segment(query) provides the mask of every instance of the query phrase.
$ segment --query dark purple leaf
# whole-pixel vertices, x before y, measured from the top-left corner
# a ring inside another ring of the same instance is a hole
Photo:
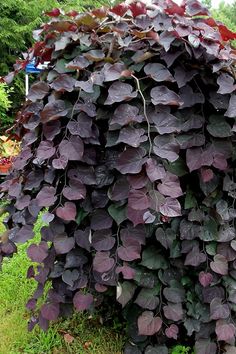
[[[104,81],[107,82],[114,81],[119,79],[123,76],[121,74],[125,69],[126,71],[126,66],[122,63],[116,63],[114,64],[106,63],[102,71],[102,72],[104,75]]]
[[[127,178],[131,188],[136,189],[140,189],[146,186],[148,182],[148,179],[143,169],[141,172],[137,174],[130,175],[129,174]]]
[[[92,305],[94,301],[93,295],[89,294],[83,294],[82,292],[78,292],[74,295],[73,302],[73,303],[77,311],[81,311],[88,310]]]
[[[49,321],[56,321],[59,316],[60,311],[58,303],[49,303],[51,304],[46,304],[42,305],[41,310],[41,314],[43,318]]]
[[[36,155],[39,160],[42,161],[51,157],[54,155],[56,150],[52,142],[48,141],[41,141],[37,150],[37,155]]]
[[[127,217],[131,222],[132,220],[133,225],[136,226],[140,224],[144,224],[145,223],[144,219],[144,215],[147,210],[148,209],[142,210],[136,210],[129,207],[127,209]]]
[[[174,32],[166,31],[162,31],[159,38],[159,43],[163,46],[166,52],[168,52],[170,48],[172,43],[173,43],[176,38],[176,36],[172,33]],[[168,29],[168,21],[169,20],[165,21],[164,26],[166,26]],[[156,29],[158,28],[155,24]],[[162,21],[162,25],[163,27],[163,23]],[[160,24],[159,22],[158,26]]]
[[[88,81],[76,81],[75,87],[77,88],[77,87],[81,88],[84,92],[89,93],[94,93],[94,83],[90,80],[86,80]]]
[[[226,304],[222,304],[222,303],[221,299],[217,298],[216,298],[214,299],[213,299],[210,305],[210,316],[212,320],[225,319],[227,319],[230,315],[230,310],[228,305]]]
[[[76,57],[66,65],[66,68],[70,69],[81,70],[79,69],[84,69],[90,65],[90,61],[83,56],[81,55]]]
[[[163,64],[157,63],[148,63],[144,68],[144,72],[145,72],[147,76],[149,76],[154,80],[158,82],[168,81],[172,82],[175,81],[172,75],[169,71]]]
[[[125,265],[121,267],[117,267],[116,270],[116,272],[117,274],[122,273],[124,279],[130,280],[134,279],[135,275],[135,269],[134,269],[129,266]]]
[[[133,122],[141,123],[143,121],[144,117],[140,115],[139,114],[139,109],[136,107],[129,104],[120,104],[116,109],[112,118],[110,122],[110,126],[113,127],[113,126],[116,127],[117,126],[118,128]]]
[[[24,243],[29,240],[33,238],[34,237],[34,233],[32,225],[24,225],[26,226],[22,226],[20,229],[12,230],[15,232],[10,233],[9,238],[9,239],[15,243]]]
[[[128,262],[136,260],[141,258],[141,247],[139,243],[137,242],[132,242],[133,244],[125,246],[121,246],[117,249],[117,253],[120,259],[121,259]]]
[[[205,262],[207,258],[206,254],[202,252],[199,251],[199,246],[194,246],[191,251],[187,254],[184,264],[185,265],[190,265],[194,267],[196,267],[200,265],[200,264]]]
[[[24,148],[17,157],[13,159],[13,165],[14,169],[20,170],[24,168],[28,162],[29,159],[33,156],[30,148],[28,147],[26,148]]]
[[[158,164],[156,160],[152,158],[149,158],[146,163],[146,171],[147,175],[149,178],[151,182],[153,182],[160,179],[164,179],[166,175],[166,172],[163,166],[164,165]]]
[[[27,250],[27,254],[28,256],[33,262],[42,263],[44,259],[48,256],[48,246],[46,242],[42,242],[38,245],[34,244],[31,244]]]
[[[85,199],[86,195],[86,187],[79,181],[75,180],[71,180],[69,183],[69,186],[64,187],[62,194],[69,200],[76,200]]]
[[[109,191],[109,198],[113,201],[121,201],[128,198],[129,191],[129,187],[130,188],[127,180],[126,177],[121,177],[115,182]]]
[[[40,81],[35,83],[31,86],[31,87],[27,96],[27,98],[33,102],[35,102],[42,99],[47,95],[49,91],[49,87],[47,83],[42,81]]]
[[[60,154],[70,160],[74,161],[81,160],[84,153],[84,145],[80,137],[76,136],[72,136],[69,140],[62,140],[62,141],[59,145],[59,150]]]
[[[154,313],[150,311],[144,311],[141,316],[138,317],[138,325],[139,335],[146,335],[151,336],[157,333],[161,329],[162,325],[162,321],[160,317],[154,317]]]
[[[154,145],[153,149],[155,154],[160,157],[166,159],[171,162],[172,162],[176,161],[179,157],[178,152],[179,154],[180,147],[174,136],[170,135],[165,135],[163,136],[157,136],[154,140]]]
[[[66,234],[62,234],[57,236],[56,236],[53,241],[54,247],[56,251],[57,254],[66,254],[74,248],[75,243],[75,239],[72,237],[67,237]]]
[[[29,195],[23,195],[23,196],[18,198],[15,204],[15,206],[18,210],[22,210],[29,206],[31,199]]]
[[[137,97],[137,91],[134,91],[134,87],[129,84],[124,83],[117,81],[113,83],[112,84],[108,90],[108,97],[104,104],[106,105],[110,105],[114,103],[119,102],[130,100],[136,97]]]
[[[168,305],[163,307],[164,314],[167,319],[171,320],[176,322],[182,320],[184,315],[183,308],[181,303],[177,304],[168,304]]]
[[[147,190],[145,189],[138,189],[140,190],[131,189],[128,196],[128,206],[132,209],[139,210],[143,210],[149,208],[150,204],[150,202],[149,198],[147,194]]]
[[[223,256],[218,254],[214,256],[214,262],[213,260],[210,264],[211,269],[216,273],[222,275],[227,275],[228,273],[228,264],[227,259]]]
[[[65,74],[61,74],[55,79],[51,85],[51,88],[57,91],[66,91],[71,92],[74,90],[74,86],[76,82],[76,81],[71,75]]]
[[[96,61],[94,62],[101,61],[104,59],[105,55],[102,50],[91,50],[89,51],[84,54],[84,57],[91,61]]]
[[[145,157],[144,159],[145,154],[145,150],[141,148],[128,148],[123,152],[121,153],[119,157],[116,165],[116,169],[123,174],[128,174],[126,173],[134,174],[138,173],[141,171],[142,167],[145,162]]]
[[[92,236],[92,246],[98,251],[107,251],[111,250],[114,246],[116,242],[115,236],[114,238],[112,235],[112,233],[110,229],[105,229],[103,230],[95,231]]]
[[[53,121],[48,123],[47,123],[43,125],[43,131],[44,135],[47,140],[51,141],[53,140],[55,136],[59,134],[61,130],[61,125],[60,121]]]
[[[228,108],[225,114],[226,118],[227,117],[233,118],[236,117],[236,94],[232,94],[229,102]]]
[[[193,149],[188,149],[186,155],[186,162],[188,167],[190,171],[191,172],[195,170],[199,169],[203,166],[211,166],[213,162],[213,158],[212,154],[209,149],[204,150],[201,148],[191,148]]]
[[[220,73],[220,75],[217,80],[217,84],[219,85],[219,89],[218,89],[217,93],[219,93],[223,95],[228,93],[232,93],[236,88],[236,85],[234,84],[235,80],[232,76],[227,73]]]
[[[179,88],[183,87],[185,86],[187,82],[191,81],[196,74],[198,73],[197,70],[189,70],[187,71],[182,68],[183,67],[177,66],[179,67],[175,68],[175,74],[174,76]]]
[[[56,215],[62,219],[68,221],[70,221],[75,220],[77,211],[76,209],[76,205],[74,203],[70,202],[66,202],[63,207],[60,207],[56,209]]]
[[[76,230],[74,234],[75,240],[77,244],[78,245],[82,248],[90,252],[91,244],[91,232],[90,228],[86,228],[84,231],[80,230]]]
[[[68,177],[71,179],[79,180],[82,183],[86,185],[92,185],[96,184],[96,180],[94,170],[94,168],[90,166],[84,166],[80,165],[77,169],[72,169],[68,171]]]
[[[101,209],[96,209],[91,216],[91,227],[93,230],[97,230],[110,229],[112,226],[113,220],[110,216],[106,211]]]
[[[126,127],[122,129],[121,128],[118,139],[116,143],[124,143],[133,147],[139,147],[141,143],[145,142],[148,138],[146,134],[145,136],[145,130],[143,129],[139,129],[132,127]]]
[[[195,345],[196,354],[216,354],[217,348],[216,344],[212,342],[211,342],[207,339],[200,339],[202,340],[198,340]]]
[[[184,103],[183,102],[181,99],[174,91],[170,90],[165,86],[157,86],[152,89],[150,95],[151,93],[151,100],[154,105],[163,105],[176,106],[180,106]]]
[[[79,114],[77,118],[77,121],[70,121],[67,126],[68,129],[72,135],[78,135],[83,138],[88,138],[93,136],[92,125],[92,119],[86,114],[82,112],[82,113]]]
[[[55,100],[55,101],[47,103],[42,111],[40,115],[42,123],[46,123],[50,121],[57,120],[58,118],[66,116],[68,112],[68,110],[65,105],[65,102],[62,100]]]
[[[175,198],[179,197],[184,194],[183,193],[182,190],[180,186],[179,178],[176,176],[169,173],[167,173],[165,177],[162,181],[162,183],[158,184],[158,189],[160,193],[166,196],[171,196],[169,197]]]
[[[57,199],[56,195],[55,197],[56,191],[57,190],[53,187],[48,186],[44,186],[37,195],[36,199],[38,203],[38,205],[44,207],[48,207],[53,205]]]
[[[110,257],[110,252],[97,252],[93,260],[93,267],[96,272],[101,273],[107,272],[111,270],[115,264],[115,263],[114,259]]]
[[[68,270],[68,269],[64,271],[62,275],[62,280],[71,287],[73,287],[76,280],[78,280],[79,276],[79,273],[77,269],[72,270]]]
[[[195,93],[191,87],[192,86],[186,85],[185,87],[181,88],[180,92],[180,96],[179,98],[182,102],[181,109],[194,106],[196,104],[203,104],[205,101],[204,95],[201,93]]]
[[[163,107],[163,109],[160,105],[160,107],[156,107],[155,111],[151,112],[149,115],[150,118],[153,122],[159,134],[167,134],[175,132],[180,132],[182,129],[181,121],[173,115],[170,112],[170,108],[168,107]]]
[[[68,163],[68,158],[64,156],[60,156],[59,158],[55,159],[53,159],[52,164],[53,168],[57,169],[55,170],[60,169],[65,169]]]

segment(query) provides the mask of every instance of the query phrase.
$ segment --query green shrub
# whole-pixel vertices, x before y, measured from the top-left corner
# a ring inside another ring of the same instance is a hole
[[[8,112],[12,105],[12,101],[10,99],[10,94],[13,92],[12,87],[10,90],[9,87],[4,83],[0,83],[0,132],[5,131],[3,130],[13,124],[13,120],[11,116],[10,118],[7,112]]]

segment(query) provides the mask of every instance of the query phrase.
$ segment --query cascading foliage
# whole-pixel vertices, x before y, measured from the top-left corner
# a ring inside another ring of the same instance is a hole
[[[195,344],[196,354],[215,354],[226,348],[234,350],[236,330],[236,243],[235,220],[236,178],[235,174],[236,88],[235,72],[236,50],[231,48],[230,42],[236,35],[210,17],[208,10],[195,0],[186,1],[179,6],[170,0],[153,0],[150,5],[140,2],[118,5],[111,9],[103,8],[82,14],[72,11],[65,16],[56,8],[49,14],[53,18],[36,33],[40,38],[29,52],[27,59],[16,64],[14,73],[8,74],[7,82],[34,57],[39,62],[51,62],[38,81],[32,85],[26,102],[17,116],[16,133],[23,138],[22,151],[14,162],[14,170],[0,188],[9,200],[7,225],[9,229],[4,235],[0,246],[1,257],[9,256],[16,251],[15,243],[23,243],[34,237],[33,226],[40,212],[46,207],[43,218],[48,224],[41,229],[41,243],[29,246],[28,254],[32,261],[38,263],[38,267],[29,267],[28,276],[38,281],[38,287],[26,306],[32,311],[31,330],[37,322],[43,329],[47,329],[49,321],[70,313],[72,309],[87,310],[106,305],[107,299],[116,299],[123,308],[130,341],[124,353],[167,354],[167,348],[177,342]],[[46,303],[38,310],[37,300],[42,296],[47,280],[52,280],[52,288],[48,293]]]

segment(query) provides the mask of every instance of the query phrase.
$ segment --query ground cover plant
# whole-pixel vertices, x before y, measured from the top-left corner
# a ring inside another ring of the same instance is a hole
[[[9,229],[2,237],[1,257],[9,256],[16,251],[15,243],[23,243],[34,237],[33,226],[42,207],[49,208],[42,218],[50,224],[41,229],[41,242],[31,245],[27,252],[31,260],[39,263],[38,268],[29,267],[28,276],[38,282],[38,288],[26,305],[32,312],[29,330],[38,324],[46,331],[50,321],[71,314],[74,309],[92,311],[114,301],[115,297],[122,308],[130,340],[125,349],[125,353],[151,353],[166,354],[176,341],[195,348],[196,354],[219,353],[226,349],[235,350],[236,268],[235,221],[235,119],[236,115],[235,68],[236,51],[228,44],[236,35],[209,15],[208,10],[195,0],[186,1],[180,7],[171,1],[154,0],[148,5],[142,2],[118,5],[111,9],[104,8],[81,14],[72,11],[64,17],[58,8],[48,14],[53,18],[39,30],[40,40],[35,44],[26,60],[15,65],[16,72],[5,78],[7,82],[34,57],[40,62],[50,61],[49,67],[31,88],[26,103],[18,115],[15,130],[23,139],[22,153],[14,160],[14,171],[0,187],[11,201],[7,225]],[[44,287],[49,279],[53,282],[45,303],[38,308],[38,300],[44,293]]]

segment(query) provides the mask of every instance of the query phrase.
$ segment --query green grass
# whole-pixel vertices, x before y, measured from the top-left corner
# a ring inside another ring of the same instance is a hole
[[[121,353],[124,339],[117,332],[114,328],[108,328],[100,324],[98,315],[90,316],[86,314],[76,314],[70,319],[58,322],[52,325],[46,333],[37,328],[32,332],[27,332],[27,322],[29,318],[29,313],[25,308],[25,304],[32,294],[36,286],[35,281],[26,279],[26,272],[31,263],[26,254],[26,250],[29,244],[34,242],[39,239],[39,232],[42,224],[39,220],[35,227],[36,236],[34,240],[26,244],[19,246],[17,254],[11,259],[5,259],[0,274],[0,354],[68,354],[116,354]],[[67,343],[64,338],[65,334],[69,334],[74,338],[72,343]],[[4,231],[1,217],[0,224],[0,233]]]

